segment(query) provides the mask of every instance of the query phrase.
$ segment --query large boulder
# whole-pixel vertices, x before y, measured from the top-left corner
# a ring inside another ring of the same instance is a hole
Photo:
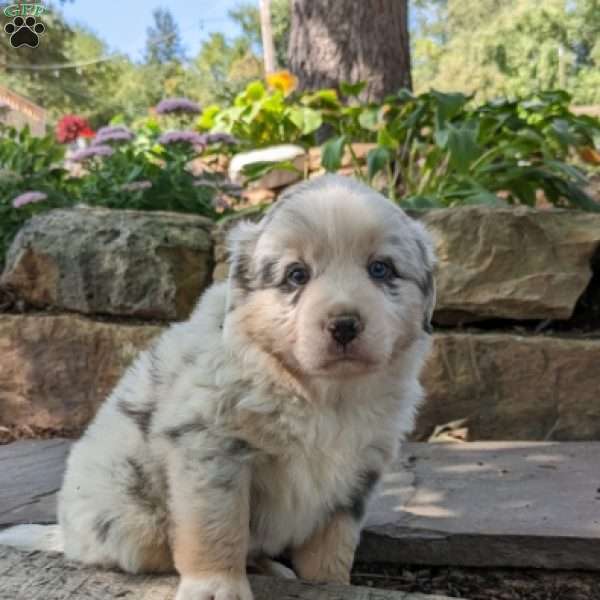
[[[55,210],[32,218],[18,234],[8,253],[1,283],[11,288],[28,304],[37,307],[50,307],[83,313],[159,319],[181,319],[187,317],[202,291],[210,283],[213,265],[211,233],[212,221],[199,216],[170,213],[81,208],[73,210]]]
[[[600,340],[567,338],[547,335],[518,335],[507,333],[439,333],[434,336],[434,348],[421,377],[428,397],[419,414],[414,439],[426,440],[437,426],[466,417],[470,440],[540,440],[579,441],[600,439]]]
[[[121,325],[94,321],[78,316],[0,315],[0,426],[10,429],[26,426],[44,429],[77,430],[85,426],[136,355],[161,331],[161,327],[150,325]]]
[[[576,304],[592,278],[591,260],[600,247],[600,214],[563,210],[539,211],[525,207],[496,209],[477,206],[429,211],[420,218],[436,238],[439,263],[436,275],[438,296],[434,320],[442,325],[496,318],[525,320],[530,319],[567,319],[571,317]]]
[[[436,272],[437,298],[434,323],[445,325],[491,319],[531,320],[570,319],[577,302],[591,281],[592,275],[591,261],[600,248],[600,215],[566,210],[539,211],[523,207],[511,209],[493,209],[477,206],[410,213],[413,217],[422,221],[435,237],[438,260]],[[213,236],[215,247],[215,281],[226,278],[228,270],[225,241],[227,230],[242,218],[257,218],[260,214],[234,218],[215,229]]]

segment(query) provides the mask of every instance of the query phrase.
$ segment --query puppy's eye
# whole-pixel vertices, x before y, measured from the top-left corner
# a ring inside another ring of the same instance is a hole
[[[288,282],[296,286],[300,286],[304,285],[308,282],[310,278],[310,274],[307,268],[299,265],[297,265],[290,268],[287,274],[286,278]]]
[[[390,265],[385,262],[381,261],[372,261],[368,266],[368,272],[371,278],[378,280],[387,280],[393,275],[393,271]]]

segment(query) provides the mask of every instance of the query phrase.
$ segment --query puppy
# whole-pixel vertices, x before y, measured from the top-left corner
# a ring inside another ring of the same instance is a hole
[[[298,576],[310,581],[347,583],[367,501],[386,466],[394,457],[400,437],[413,427],[413,416],[423,394],[417,378],[429,346],[434,295],[432,243],[424,228],[383,196],[351,179],[327,175],[290,188],[258,223],[242,223],[230,233],[231,271],[227,282],[210,287],[187,322],[172,325],[128,370],[70,454],[59,500],[59,530],[24,526],[3,534],[4,543],[42,548],[61,546],[67,557],[88,564],[120,568],[131,573],[177,570],[181,577],[176,600],[252,600],[245,565],[287,553]]]

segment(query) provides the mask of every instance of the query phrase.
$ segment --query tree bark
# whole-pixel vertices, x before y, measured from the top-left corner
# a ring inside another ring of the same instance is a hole
[[[290,41],[288,55],[291,71],[298,77],[300,90],[309,90],[330,87],[339,87],[340,82],[366,82],[367,86],[360,98],[376,101],[403,88],[411,89],[409,33],[407,0],[292,0],[292,17]]]

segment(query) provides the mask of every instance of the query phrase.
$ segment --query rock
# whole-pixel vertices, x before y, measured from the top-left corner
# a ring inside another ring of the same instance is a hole
[[[160,319],[182,319],[187,317],[202,291],[210,281],[212,266],[211,220],[198,216],[159,212],[146,212],[84,208],[73,210],[55,210],[32,218],[20,231],[9,250],[1,283],[15,290],[24,301],[36,307],[51,307],[88,314],[98,314]]]
[[[497,209],[476,206],[428,211],[420,218],[437,239],[437,251],[439,263],[436,275],[438,294],[434,322],[441,324],[451,324],[493,318],[516,319],[568,319],[572,314],[576,303],[590,282],[592,275],[590,263],[594,254],[600,247],[600,215],[578,211],[558,210],[539,211],[525,207]]]
[[[254,187],[272,189],[285,186],[300,180],[304,171],[307,158],[303,147],[291,144],[284,144],[237,154],[231,159],[229,166],[229,178],[234,182],[242,184],[245,180],[242,171],[245,166],[260,162],[277,163],[290,160],[299,172],[277,169],[271,171],[252,184]]]
[[[228,255],[226,244],[226,238],[228,231],[240,221],[245,220],[258,221],[263,215],[263,211],[257,210],[244,213],[243,215],[236,215],[225,220],[220,223],[214,228],[212,236],[213,240],[215,265],[212,277],[214,282],[223,281],[227,278],[229,272]]]
[[[568,319],[592,277],[591,260],[600,247],[600,215],[566,210],[535,210],[523,207],[512,209],[492,209],[480,207],[465,207],[410,214],[423,222],[433,234],[436,241],[439,262],[436,274],[437,300],[434,322],[446,325],[496,318],[522,320]],[[225,278],[227,271],[225,252],[216,251],[216,278]],[[216,247],[223,249],[223,229],[216,228],[214,236]]]
[[[74,315],[56,316],[26,315],[0,315],[0,425],[9,428],[26,426],[77,430],[86,425],[140,349],[146,347],[152,338],[161,331],[161,327],[150,325],[123,325],[98,322]]]
[[[66,560],[61,555],[41,552],[27,552],[0,545],[0,572],[2,576],[2,587],[0,591],[0,600],[92,600],[103,600],[111,598],[125,598],[129,600],[169,600],[175,597],[179,579],[173,575],[131,575],[112,570],[86,567]],[[255,600],[454,600],[445,596],[411,593],[337,584],[315,584],[304,581],[253,575],[249,579]]]
[[[434,337],[434,347],[422,375],[427,399],[419,414],[413,439],[426,440],[438,425],[465,418],[470,440],[540,440],[579,441],[600,439],[600,404],[597,399],[600,388],[600,339],[574,339],[541,335],[522,336],[505,333],[437,333]]]
[[[384,476],[380,491],[370,506],[357,557],[360,562],[454,566],[600,570],[600,530],[598,523],[598,443],[479,442],[460,444],[403,444],[400,458]],[[486,599],[505,597],[485,594]]]

